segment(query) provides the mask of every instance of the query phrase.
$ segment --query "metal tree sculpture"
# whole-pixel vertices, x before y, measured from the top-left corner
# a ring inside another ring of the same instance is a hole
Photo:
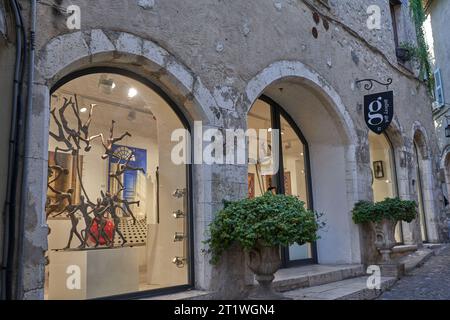
[[[121,217],[131,216],[135,225],[136,219],[130,205],[139,205],[140,201],[129,201],[119,196],[125,189],[121,181],[126,171],[141,171],[145,174],[144,168],[136,168],[130,165],[131,159],[135,156],[133,152],[124,160],[113,153],[113,145],[126,137],[131,137],[130,133],[126,132],[118,137],[114,137],[115,120],[112,120],[109,137],[105,139],[102,133],[90,136],[90,127],[94,111],[94,105],[91,105],[88,118],[85,123],[81,119],[77,97],[75,94],[71,99],[64,98],[64,103],[57,111],[55,107],[51,112],[52,118],[57,128],[57,132],[49,132],[51,138],[64,147],[56,146],[54,153],[54,165],[48,165],[48,190],[55,194],[55,201],[48,197],[46,204],[46,211],[47,219],[65,214],[71,220],[71,228],[67,245],[64,249],[70,249],[74,234],[80,242],[78,249],[83,249],[89,246],[89,240],[93,241],[96,247],[103,245],[114,248],[114,238],[117,233],[122,240],[122,247],[127,242],[119,228]],[[114,194],[100,190],[100,197],[95,204],[90,200],[84,186],[80,168],[81,158],[80,150],[84,147],[86,153],[90,152],[92,147],[91,142],[99,138],[105,151],[101,159],[110,161],[113,157],[118,161],[117,170],[108,176],[117,181],[120,189]],[[82,193],[78,200],[74,199],[75,189],[61,190],[55,184],[70,173],[69,169],[62,166],[58,161],[58,155],[61,153],[72,156],[80,187]],[[76,120],[76,128],[71,127],[66,115],[67,110],[72,110]],[[80,218],[77,214],[79,212],[85,224],[85,228],[79,232],[77,228]],[[113,220],[113,228],[111,237],[106,233],[106,228]],[[120,215],[117,210],[122,211]]]

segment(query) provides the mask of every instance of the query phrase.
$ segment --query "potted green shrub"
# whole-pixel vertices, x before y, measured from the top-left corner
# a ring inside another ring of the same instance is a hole
[[[399,221],[405,221],[409,223],[417,217],[417,205],[415,201],[402,200],[398,198],[387,198],[383,201],[375,203],[367,201],[361,201],[356,204],[352,212],[353,214],[353,221],[358,224],[367,223],[371,224],[375,233],[376,238],[375,245],[381,254],[383,263],[387,264],[391,262],[390,255],[396,243],[395,238],[395,227]]]
[[[209,247],[208,251],[211,255],[211,263],[216,265],[225,251],[235,244],[240,245],[245,251],[248,256],[248,265],[255,275],[259,285],[249,296],[253,299],[278,299],[282,297],[272,290],[272,282],[274,278],[274,273],[281,267],[280,246],[286,247],[296,243],[300,245],[318,240],[317,232],[324,224],[319,222],[320,215],[312,211],[305,209],[305,204],[297,197],[285,195],[275,195],[269,192],[260,197],[225,203],[224,209],[218,212],[210,226],[210,238],[205,242]]]

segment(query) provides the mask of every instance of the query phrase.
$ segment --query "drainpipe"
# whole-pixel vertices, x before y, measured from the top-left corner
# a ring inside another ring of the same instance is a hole
[[[1,275],[0,281],[1,283],[0,299],[11,299],[12,295],[14,264],[15,232],[16,226],[15,216],[16,210],[16,202],[17,176],[19,172],[19,150],[18,146],[19,142],[19,122],[21,111],[21,98],[23,79],[23,67],[25,52],[24,47],[26,46],[25,37],[20,9],[16,0],[10,0],[10,5],[14,14],[14,18],[16,31],[16,51],[14,77],[13,84],[12,107],[8,159],[7,183],[6,196],[3,211],[4,226],[3,235],[3,247],[1,252],[2,256]]]
[[[28,192],[29,176],[29,169],[31,160],[32,160],[28,153],[30,149],[31,141],[32,116],[33,106],[33,95],[35,60],[35,44],[36,22],[36,0],[30,0],[30,20],[29,51],[27,71],[27,99],[25,115],[24,149],[23,170],[21,189],[21,200],[18,221],[18,231],[19,229],[18,238],[17,255],[19,263],[17,268],[16,299],[23,299],[23,281],[24,261],[23,252],[25,232],[24,228],[25,224],[25,216]]]

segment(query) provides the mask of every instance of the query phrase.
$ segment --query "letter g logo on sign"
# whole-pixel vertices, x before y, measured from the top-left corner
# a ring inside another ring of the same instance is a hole
[[[377,134],[381,134],[385,131],[392,121],[394,113],[393,108],[393,91],[385,92],[374,94],[364,96],[364,105],[365,121],[367,125],[370,130]]]
[[[368,115],[369,119],[368,121],[370,125],[377,126],[378,126],[383,122],[384,118],[382,111],[383,106],[381,97],[378,98],[378,99],[374,101],[369,104],[369,111]]]

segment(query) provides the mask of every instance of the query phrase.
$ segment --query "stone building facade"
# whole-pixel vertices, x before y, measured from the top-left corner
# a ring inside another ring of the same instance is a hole
[[[431,112],[432,101],[413,67],[397,61],[396,46],[403,41],[415,42],[414,27],[410,19],[407,1],[368,0],[354,1],[277,0],[249,1],[172,0],[168,1],[64,1],[38,2],[37,11],[35,78],[33,82],[30,147],[25,153],[28,174],[22,186],[25,190],[23,202],[24,228],[17,296],[24,299],[44,299],[46,252],[48,248],[48,228],[45,217],[49,155],[49,124],[52,119],[49,108],[55,90],[77,78],[97,71],[125,75],[157,87],[178,111],[192,130],[195,121],[201,121],[204,129],[246,129],[249,112],[261,96],[267,97],[284,110],[301,131],[309,150],[310,194],[316,210],[324,213],[327,226],[316,245],[315,264],[372,264],[378,259],[371,231],[352,223],[351,211],[356,201],[374,199],[372,164],[368,129],[363,115],[363,97],[369,92],[355,81],[370,78],[383,82],[391,77],[395,101],[394,119],[386,132],[392,150],[391,165],[395,177],[385,183],[393,185],[391,195],[421,202],[424,219],[401,225],[401,242],[420,246],[423,241],[436,243],[444,240],[443,199],[438,177],[441,159]],[[248,196],[248,165],[195,164],[190,167],[190,251],[188,260],[191,272],[187,285],[213,293],[218,298],[241,298],[253,279],[246,267],[244,252],[237,248],[228,252],[218,266],[212,266],[203,251],[208,226],[224,201]],[[10,29],[8,42],[0,45],[0,65],[9,66],[14,64],[14,31]],[[67,15],[61,10],[72,4],[80,6],[81,30],[67,28]],[[30,1],[20,1],[26,28],[30,21]],[[2,102],[9,107],[10,87],[1,85]],[[374,21],[379,18],[379,28],[368,28],[368,22],[374,14]],[[371,93],[385,91],[385,87],[376,84]],[[4,83],[13,76],[2,72],[0,80]],[[367,10],[374,5],[379,9],[379,14]],[[3,1],[8,16],[11,12],[7,1]],[[2,132],[10,126],[6,120]]]
[[[435,71],[436,85],[435,96],[436,100],[433,110],[433,116],[435,120],[436,131],[441,158],[440,163],[441,172],[440,179],[443,186],[444,193],[448,202],[449,178],[449,138],[450,134],[445,131],[449,123],[449,107],[448,98],[450,94],[450,70],[448,65],[449,59],[448,53],[450,36],[445,27],[446,23],[445,19],[450,12],[450,3],[443,1],[427,1],[426,4],[427,13],[429,14],[429,25],[430,29],[429,36],[430,48],[433,58],[433,64]],[[447,202],[447,213],[449,208]]]

